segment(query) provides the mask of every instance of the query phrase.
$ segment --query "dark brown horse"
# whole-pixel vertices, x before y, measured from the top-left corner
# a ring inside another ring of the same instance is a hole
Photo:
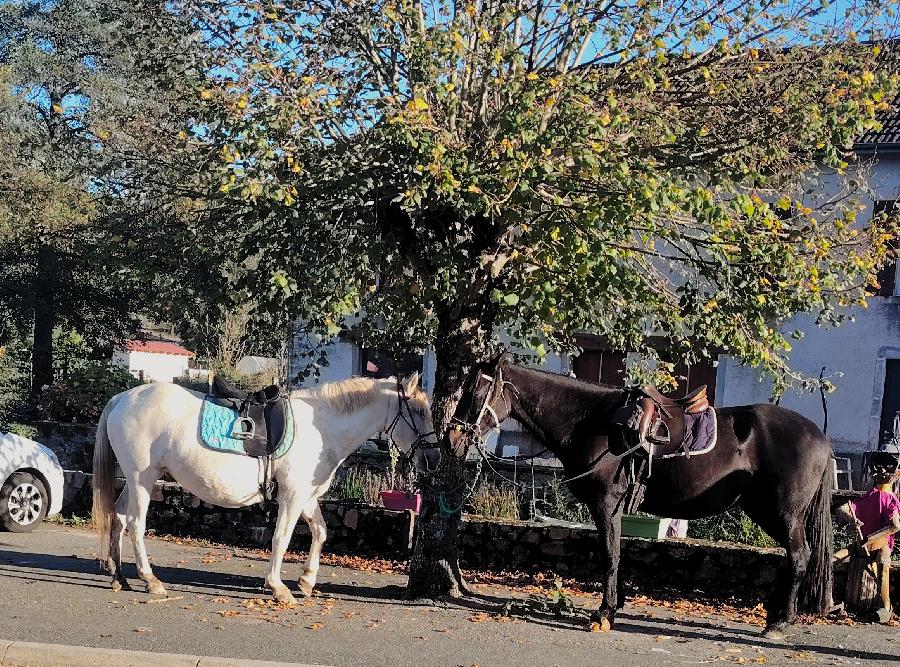
[[[768,403],[717,409],[717,444],[711,452],[699,456],[655,460],[640,509],[662,517],[694,519],[718,514],[737,504],[786,550],[786,565],[771,597],[766,601],[768,637],[776,637],[796,619],[798,602],[803,610],[822,614],[830,608],[832,583],[831,464],[832,450],[826,437],[813,422],[794,412]],[[484,434],[511,415],[562,461],[567,478],[589,473],[568,483],[573,495],[589,507],[598,530],[605,577],[605,595],[597,615],[612,622],[622,600],[617,582],[622,509],[629,486],[625,460],[608,451],[608,438],[613,433],[612,414],[627,401],[624,389],[595,385],[556,374],[513,365],[504,356],[477,366],[468,378],[455,418]]]

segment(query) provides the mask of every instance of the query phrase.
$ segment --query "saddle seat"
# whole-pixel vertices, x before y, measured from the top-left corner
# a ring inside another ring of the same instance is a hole
[[[281,388],[277,385],[271,385],[261,390],[254,392],[245,391],[237,387],[219,375],[213,376],[212,391],[212,397],[219,399],[234,399],[242,402],[249,400],[251,405],[261,405],[278,398],[281,393]]]
[[[654,387],[648,385],[641,388],[642,397],[638,402],[643,412],[638,425],[638,430],[641,441],[648,443],[649,454],[658,458],[674,454],[682,448],[686,434],[686,415],[700,415],[710,407],[705,384],[683,398],[674,399],[664,396]]]
[[[290,445],[287,439],[293,440],[293,422],[288,397],[276,384],[255,392],[250,392],[238,388],[220,376],[214,376],[211,393],[205,397],[207,401],[236,412],[230,433],[222,434],[225,438],[240,441],[243,446],[243,453],[256,458],[270,456],[283,449],[282,444]]]

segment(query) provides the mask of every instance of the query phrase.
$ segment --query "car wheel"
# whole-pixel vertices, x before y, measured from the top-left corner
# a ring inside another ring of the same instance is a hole
[[[46,516],[49,506],[49,495],[42,481],[29,473],[23,472],[17,472],[10,476],[0,489],[0,526],[8,531],[22,533],[32,531]]]

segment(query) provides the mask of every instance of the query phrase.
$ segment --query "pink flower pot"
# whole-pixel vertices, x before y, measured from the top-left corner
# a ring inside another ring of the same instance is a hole
[[[383,505],[386,509],[395,510],[410,510],[416,513],[421,511],[423,499],[421,493],[414,493],[403,491],[381,491],[380,494]]]

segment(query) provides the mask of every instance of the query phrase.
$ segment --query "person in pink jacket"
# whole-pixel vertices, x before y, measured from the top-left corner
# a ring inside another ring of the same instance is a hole
[[[887,449],[870,453],[868,464],[874,478],[874,486],[867,494],[840,507],[837,512],[839,518],[857,530],[857,548],[865,548],[868,553],[877,552],[882,606],[876,612],[880,622],[886,623],[891,619],[890,586],[889,581],[891,557],[894,545],[894,533],[900,531],[900,502],[894,492],[893,486],[900,476],[900,451],[895,444],[888,444]]]

